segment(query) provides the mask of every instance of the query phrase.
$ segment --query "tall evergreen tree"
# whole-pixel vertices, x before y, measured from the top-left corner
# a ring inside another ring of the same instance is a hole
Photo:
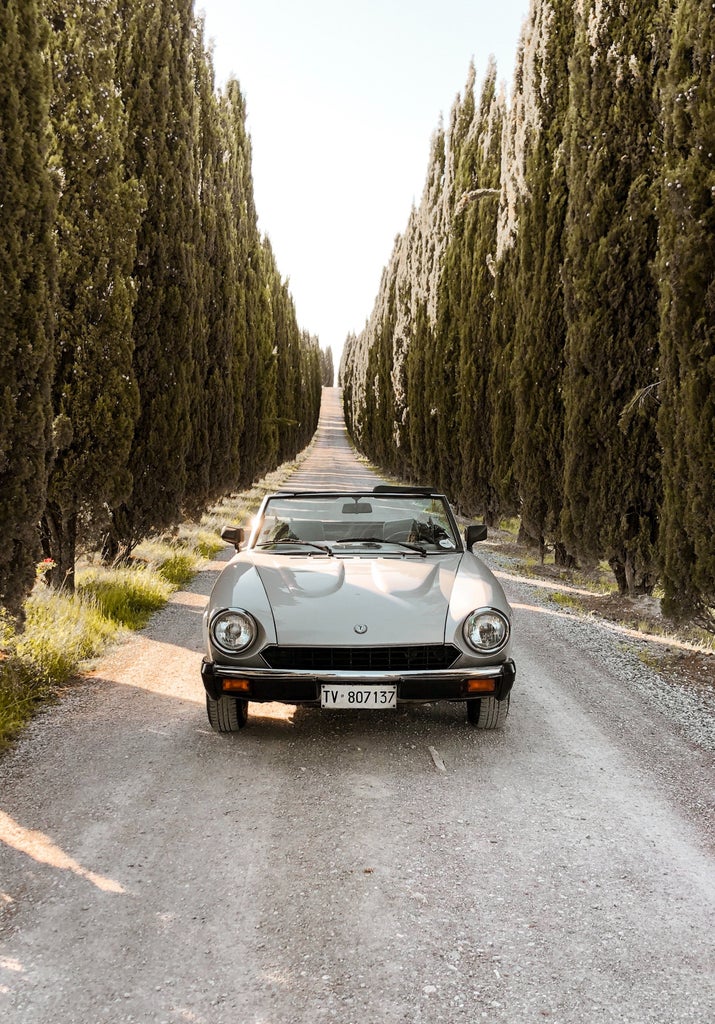
[[[211,265],[209,251],[213,246],[212,256],[219,256],[215,249],[218,211],[217,172],[215,160],[218,112],[214,86],[213,60],[204,45],[202,17],[193,22],[190,43],[190,68],[194,90],[189,117],[192,126],[191,153],[195,177],[197,204],[189,212],[188,222],[193,223],[193,235],[186,236],[190,244],[189,255],[195,279],[193,334],[191,340],[191,363],[187,370],[189,421],[189,437],[185,463],[186,477],[181,512],[190,518],[198,519],[212,496],[211,425],[212,415],[206,399],[206,385],[211,358],[210,354],[209,319],[216,288],[215,268]]]
[[[356,431],[353,397],[353,380],[355,364],[354,350],[358,341],[357,335],[351,332],[346,337],[338,370],[338,386],[342,389],[343,409],[346,426],[349,434],[354,438]]]
[[[52,159],[60,185],[56,225],[58,254],[57,365],[53,388],[56,454],[49,481],[48,499],[43,520],[43,545],[56,566],[49,575],[55,584],[73,590],[76,543],[105,520],[107,506],[122,501],[132,488],[127,462],[138,410],[138,394],[132,366],[132,285],[130,277],[133,268],[140,209],[136,183],[124,180],[125,115],[115,84],[116,45],[119,33],[115,0],[98,0],[89,6],[80,0],[50,0],[48,7],[52,32],[50,44],[53,84],[51,111],[54,141]]]
[[[326,349],[320,349],[321,382],[323,387],[333,387],[335,374],[332,349],[329,345]]]
[[[503,124],[500,184],[501,188],[494,262],[494,303],[490,332],[493,348],[489,389],[492,402],[491,445],[493,473],[492,484],[501,513],[515,514],[518,510],[513,458],[515,411],[512,370],[517,315],[522,297],[517,293],[516,282],[519,272],[520,250],[516,243],[518,235],[518,215],[528,194],[525,172],[527,144],[534,130],[533,87],[532,79],[536,62],[530,58],[527,42],[539,36],[532,29],[534,8],[532,4],[531,15],[523,27],[516,59],[511,101]]]
[[[208,498],[215,499],[235,488],[240,475],[242,459],[240,443],[244,420],[243,412],[246,358],[246,320],[244,287],[242,281],[245,271],[239,261],[246,256],[240,249],[240,231],[246,232],[244,211],[247,205],[243,167],[244,153],[226,118],[222,99],[214,92],[211,56],[203,52],[201,33],[197,33],[195,62],[199,108],[200,210],[201,225],[199,258],[202,284],[199,300],[202,329],[206,340],[205,360],[199,361],[205,372],[194,398],[192,420],[205,428],[207,449],[197,458],[203,447],[200,443],[192,454],[195,505],[202,507]]]
[[[534,126],[527,136],[523,161],[528,190],[517,203],[518,231],[516,240],[518,269],[513,285],[518,299],[512,355],[512,389],[514,397],[514,432],[513,459],[523,531],[539,544],[543,558],[545,536],[554,540],[558,564],[569,560],[559,535],[563,500],[563,416],[562,383],[566,329],[561,276],[567,193],[566,166],[563,137],[568,104],[568,72],[574,37],[573,0],[533,0],[528,27],[529,36],[525,50],[534,65],[523,79],[532,93],[524,99]]]
[[[247,285],[248,362],[252,364],[251,371],[255,386],[250,391],[250,403],[245,412],[245,438],[250,441],[252,471],[246,482],[256,479],[278,464],[277,352],[275,343],[276,335],[271,290],[274,277],[278,272],[273,251],[268,238],[260,238],[257,229],[249,235],[249,255]]]
[[[459,338],[459,358],[457,373],[456,433],[458,452],[450,493],[465,511],[482,514],[490,524],[496,520],[499,507],[493,480],[492,434],[493,400],[491,385],[495,348],[493,329],[494,297],[493,258],[495,250],[500,176],[504,98],[496,89],[496,65],[491,61],[484,80],[478,109],[461,157],[457,180],[456,225],[451,248],[458,242],[454,270],[461,278],[460,301],[456,309]],[[448,251],[445,273],[449,274],[450,258]]]
[[[50,387],[53,364],[54,246],[53,236],[54,191],[48,169],[47,157],[48,141],[49,77],[44,52],[47,41],[47,26],[36,0],[1,0],[0,5],[0,175],[0,451],[0,524],[3,540],[0,550],[0,606],[20,620],[23,600],[33,585],[39,542],[37,524],[45,502],[51,435],[52,414]]]
[[[305,399],[301,422],[301,432],[299,440],[299,450],[305,447],[310,441],[318,426],[322,397],[322,352],[320,348],[318,337],[303,331],[302,366],[301,373],[302,377],[301,394]],[[332,354],[329,347],[327,351],[330,356],[331,382],[328,386],[332,386]]]
[[[430,395],[424,384],[431,369],[429,362],[431,354],[435,351],[433,330],[426,301],[422,300],[416,304],[410,342],[405,361],[409,416],[407,422],[410,459],[408,474],[410,480],[419,483],[429,481],[426,486],[435,486],[437,477],[436,428],[435,420],[436,410],[429,402]]]
[[[276,355],[276,390],[277,460],[280,464],[297,452],[301,401],[300,390],[300,332],[297,325],[294,308],[287,286],[274,267],[271,283],[271,303],[274,331],[274,348]]]
[[[239,83],[232,78],[227,84],[221,98],[221,110],[229,169],[229,185],[236,237],[236,300],[238,304],[238,330],[235,336],[236,353],[241,369],[243,393],[240,431],[236,436],[240,461],[238,485],[249,484],[275,465],[277,446],[277,414],[275,398],[276,363],[269,277],[275,265],[270,247],[262,241],[258,229],[253,190],[251,142],[246,130],[246,107]]]
[[[378,332],[370,350],[367,369],[367,380],[373,384],[367,396],[365,417],[370,439],[370,454],[377,464],[394,471],[393,448],[393,432],[395,421],[395,405],[391,385],[394,362],[394,349],[395,331],[399,298],[398,294],[394,288],[388,293],[386,310],[379,324]]]
[[[644,405],[635,416],[623,417],[634,395],[657,378],[657,286],[651,269],[656,249],[656,225],[652,198],[658,137],[655,96],[659,0],[638,0],[626,7],[617,0],[584,0],[573,61],[569,138],[569,189],[566,254],[564,270],[567,328],[565,381],[565,473],[563,526],[565,538],[574,551],[588,558],[607,557],[623,593],[650,592],[655,581],[657,528],[660,499],[660,466],[654,414]]]
[[[665,609],[675,615],[693,615],[706,627],[715,631],[715,376],[715,17],[711,5],[697,0],[679,0],[672,43],[672,50],[662,92],[665,146],[659,209],[659,270],[661,285],[660,330],[661,351],[659,436],[663,447],[663,500],[661,538],[664,565]]]
[[[492,340],[491,366],[488,386],[492,413],[490,437],[492,475],[489,488],[494,492],[494,502],[501,515],[517,515],[519,506],[514,473],[513,455],[515,414],[512,381],[512,360],[515,322],[520,301],[512,285],[517,273],[518,265],[515,249],[512,245],[504,251],[495,266],[496,271],[493,289],[494,303],[489,333]]]
[[[435,348],[431,354],[431,371],[423,384],[428,390],[428,400],[435,413],[432,417],[435,429],[434,446],[435,463],[430,482],[451,493],[460,477],[461,453],[454,441],[460,434],[459,423],[460,405],[458,377],[462,339],[466,328],[461,316],[469,302],[470,281],[462,274],[462,252],[469,247],[469,241],[465,236],[465,216],[455,217],[456,201],[473,187],[474,140],[473,133],[476,103],[474,94],[476,73],[471,63],[463,97],[458,97],[452,111],[449,135],[452,177],[446,198],[450,209],[450,230],[439,279],[437,315],[433,339]]]
[[[139,388],[140,409],[130,456],[133,484],[131,496],[114,510],[114,533],[125,554],[152,529],[164,529],[177,522],[186,497],[188,452],[194,436],[191,419],[195,358],[203,355],[197,345],[200,325],[197,289],[198,192],[196,104],[192,57],[194,50],[193,0],[119,0],[122,29],[119,68],[122,91],[129,119],[128,172],[139,180],[146,206],[139,232],[134,272],[137,294],[134,316],[134,370]]]

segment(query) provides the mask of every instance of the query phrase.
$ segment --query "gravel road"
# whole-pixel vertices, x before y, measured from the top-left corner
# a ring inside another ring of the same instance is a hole
[[[707,696],[669,689],[638,659],[639,644],[591,619],[564,614],[537,585],[504,579],[515,613],[517,680],[506,730],[482,734],[467,726],[462,705],[431,705],[390,712],[335,712],[252,705],[248,726],[239,736],[219,737],[208,728],[199,673],[201,613],[221,560],[209,566],[139,635],[112,651],[83,683],[33,722],[18,745],[0,762],[0,1017],[5,1024],[113,1024],[154,1021],[169,1024],[424,1024],[473,1022],[577,1024],[711,1024],[715,1017],[715,849],[713,821],[715,709]],[[326,391],[319,441],[290,484],[327,487],[375,480],[353,457],[341,424],[336,391]]]

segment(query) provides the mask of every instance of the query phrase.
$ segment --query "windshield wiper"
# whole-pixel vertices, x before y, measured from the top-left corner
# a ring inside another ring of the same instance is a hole
[[[395,545],[405,548],[419,554],[422,557],[426,557],[427,551],[423,546],[395,540],[386,540],[382,538],[372,537],[362,537],[360,538],[345,538],[332,542],[338,544],[363,544],[382,545],[386,544]]]
[[[297,539],[286,538],[284,539],[278,539],[264,542],[254,545],[254,548],[262,548],[273,547],[281,545],[289,545],[313,548],[331,557],[335,554],[328,545],[321,545],[313,542]]]

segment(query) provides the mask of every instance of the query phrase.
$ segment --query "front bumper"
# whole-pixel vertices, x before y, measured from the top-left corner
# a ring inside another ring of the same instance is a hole
[[[469,691],[469,680],[494,680],[494,689],[489,695],[500,701],[506,699],[514,683],[516,672],[514,661],[510,660],[500,664],[488,666],[454,668],[435,671],[410,671],[396,672],[374,671],[315,671],[221,666],[204,659],[201,669],[202,680],[208,695],[216,700],[226,693],[256,702],[281,702],[295,704],[320,704],[320,685],[324,683],[334,686],[368,683],[375,684],[397,684],[397,702],[403,702],[474,699],[487,694]],[[236,681],[245,681],[245,688],[239,693],[236,689]],[[225,687],[224,681],[231,683]]]

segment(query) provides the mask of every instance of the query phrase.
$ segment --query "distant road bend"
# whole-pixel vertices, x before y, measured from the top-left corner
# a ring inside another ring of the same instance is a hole
[[[713,708],[685,694],[667,694],[629,640],[589,620],[566,614],[531,584],[506,582],[515,613],[517,678],[507,727],[498,734],[470,729],[462,705],[417,706],[390,712],[336,712],[253,705],[246,730],[236,736],[216,736],[207,725],[200,674],[202,608],[223,560],[219,558],[173,599],[142,633],[104,658],[89,678],[33,723],[17,747],[0,761],[0,1019],[6,1024],[313,1024],[322,1020],[346,1024],[536,1024],[711,1024],[715,1018],[715,904]],[[355,459],[343,428],[338,391],[326,390],[317,444],[288,484],[302,488],[370,487],[379,480]]]

